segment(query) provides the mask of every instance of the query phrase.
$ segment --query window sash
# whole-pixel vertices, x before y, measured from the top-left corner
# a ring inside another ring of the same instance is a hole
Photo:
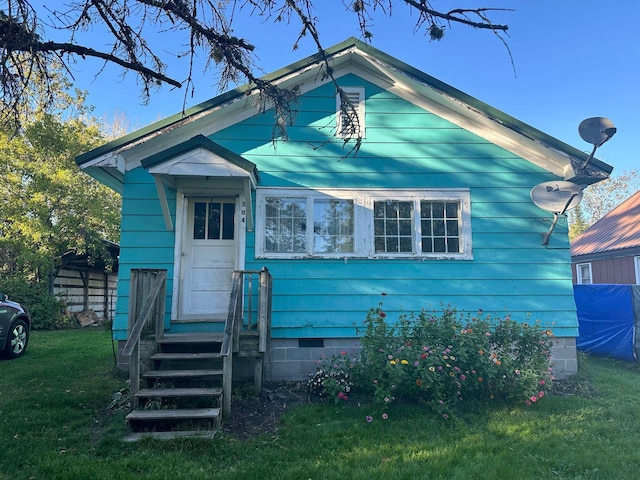
[[[586,263],[582,264],[577,264],[577,276],[578,284],[592,284],[592,280],[591,265],[590,263]]]
[[[367,189],[352,190],[342,189],[313,189],[262,187],[257,190],[257,203],[256,256],[270,258],[316,257],[321,258],[349,257],[360,258],[407,257],[473,260],[471,240],[470,199],[469,189],[416,189],[412,190],[386,189],[381,190]],[[299,248],[290,248],[293,242],[283,240],[290,237],[287,228],[277,231],[271,204],[278,201],[298,202],[301,210],[304,204],[304,234],[306,242],[299,241],[295,245]]]

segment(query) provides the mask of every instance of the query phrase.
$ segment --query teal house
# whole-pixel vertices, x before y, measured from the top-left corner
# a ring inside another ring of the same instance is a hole
[[[256,108],[256,92],[249,86],[238,88],[77,157],[79,167],[123,196],[117,302],[113,332],[122,353],[135,329],[132,321],[133,293],[141,288],[132,278],[147,271],[164,271],[160,300],[162,316],[159,335],[207,335],[224,330],[235,304],[242,311],[265,309],[269,323],[263,345],[265,379],[301,380],[314,371],[319,356],[357,347],[356,327],[363,322],[369,309],[381,304],[391,319],[403,312],[439,310],[448,305],[467,312],[483,311],[528,322],[539,321],[555,332],[554,360],[557,374],[577,371],[575,342],[578,332],[566,219],[562,215],[546,246],[541,235],[549,230],[552,214],[537,207],[530,198],[530,190],[539,183],[564,180],[584,186],[607,178],[613,168],[595,158],[585,165],[588,155],[356,39],[349,39],[318,55],[311,56],[264,77],[282,87],[297,88],[300,94],[286,139],[274,138],[274,110]],[[258,299],[255,291],[233,290],[234,272],[269,272],[268,300]],[[356,129],[347,129],[336,85],[325,75],[326,61],[357,114]],[[239,322],[251,330],[251,317]]]

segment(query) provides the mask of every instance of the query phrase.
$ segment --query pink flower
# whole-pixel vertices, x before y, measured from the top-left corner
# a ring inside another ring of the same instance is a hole
[[[383,312],[380,312],[379,316],[381,317],[379,318],[385,318],[386,316],[387,315]]]
[[[461,375],[460,376],[460,380],[464,380],[462,381],[466,380],[466,376],[463,374]]]
[[[444,413],[443,416],[444,419],[448,419],[448,414]]]
[[[368,415],[365,417],[367,422],[370,423],[373,421],[373,417],[369,415]]]
[[[541,385],[545,385],[545,381],[544,380],[540,380],[539,383]]]
[[[382,415],[382,419],[385,420],[389,419],[388,418],[388,414],[387,413],[383,413]]]
[[[543,398],[545,396],[545,392],[544,391],[540,391],[538,394],[538,398]]]
[[[342,399],[345,396],[343,392],[339,392],[338,394],[338,398]]]
[[[533,403],[537,402],[538,398],[534,395],[533,394],[530,398],[531,402]]]
[[[530,406],[531,404],[530,400],[526,400],[525,403],[527,406]]]

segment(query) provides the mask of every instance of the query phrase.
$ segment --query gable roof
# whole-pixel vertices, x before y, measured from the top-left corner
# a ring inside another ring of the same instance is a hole
[[[619,251],[640,248],[640,191],[638,191],[587,229],[571,243],[571,257],[602,254],[606,252]]]
[[[375,48],[354,38],[349,39],[328,49],[324,53],[336,78],[348,73],[353,73],[449,121],[486,139],[564,179],[587,185],[607,178],[613,167],[594,158],[585,170],[580,169],[587,158],[587,154],[526,124]],[[256,89],[249,84],[232,90],[186,110],[181,114],[174,115],[78,156],[75,161],[84,170],[116,190],[121,189],[124,172],[139,165],[142,160],[161,151],[170,145],[180,143],[197,135],[207,136],[253,115],[260,113],[255,106]],[[323,55],[317,53],[262,78],[284,88],[297,86],[302,94],[329,82],[325,75],[318,74],[325,68]]]

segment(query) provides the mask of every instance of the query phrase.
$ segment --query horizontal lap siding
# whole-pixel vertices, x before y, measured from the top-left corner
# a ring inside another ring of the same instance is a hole
[[[368,310],[382,303],[392,319],[402,312],[418,312],[422,309],[441,309],[448,304],[470,313],[480,309],[500,315],[508,313],[523,321],[539,321],[560,336],[574,336],[578,332],[573,298],[566,223],[561,218],[547,249],[542,246],[541,233],[548,230],[552,216],[538,208],[530,201],[529,190],[538,183],[555,179],[551,174],[499,147],[356,77],[350,76],[339,80],[343,86],[366,86],[366,137],[357,156],[345,157],[350,148],[337,139],[317,149],[309,148],[324,142],[335,120],[335,91],[329,86],[321,87],[305,95],[300,103],[296,125],[288,128],[289,142],[278,143],[275,149],[256,136],[271,135],[273,118],[270,112],[213,135],[213,139],[257,164],[261,178],[260,186],[292,187],[383,188],[470,188],[474,260],[454,261],[406,259],[304,259],[290,260],[254,259],[254,234],[247,235],[247,268],[269,267],[274,278],[273,331],[274,337],[336,337],[353,335],[355,325],[361,324]]]
[[[122,203],[123,214],[121,228],[118,286],[118,296],[114,324],[114,337],[119,340],[126,339],[128,320],[128,310],[131,269],[168,269],[166,305],[166,323],[168,324],[170,316],[174,253],[175,231],[167,231],[153,178],[142,169],[138,168],[125,174],[125,185]],[[175,190],[167,189],[168,200],[175,210]]]

